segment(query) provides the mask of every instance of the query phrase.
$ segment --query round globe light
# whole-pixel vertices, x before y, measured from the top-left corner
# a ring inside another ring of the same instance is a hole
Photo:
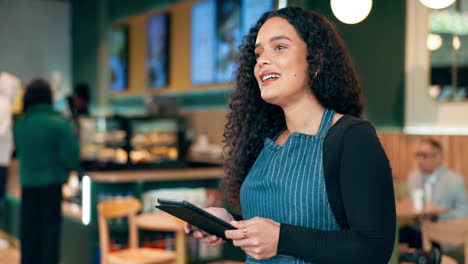
[[[332,12],[337,18],[344,23],[349,24],[355,24],[360,22],[364,20],[369,14],[371,10],[372,6],[372,0],[332,0],[330,1]]]
[[[427,7],[434,9],[441,9],[445,8],[449,6],[457,0],[420,0],[421,3]]]
[[[427,47],[430,51],[434,51],[438,49],[442,46],[443,41],[440,35],[431,33],[428,35],[427,42]]]

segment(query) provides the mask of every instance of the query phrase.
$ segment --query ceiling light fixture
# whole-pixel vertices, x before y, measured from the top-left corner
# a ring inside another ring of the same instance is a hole
[[[355,24],[360,22],[364,20],[369,14],[372,8],[372,0],[331,0],[330,3],[333,13],[338,19],[344,23],[349,24]]]

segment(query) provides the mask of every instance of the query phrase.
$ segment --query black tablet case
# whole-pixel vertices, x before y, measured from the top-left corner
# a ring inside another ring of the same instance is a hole
[[[159,198],[158,201],[159,205],[156,205],[156,207],[172,215],[185,221],[190,224],[199,228],[207,232],[207,233],[215,235],[222,238],[227,242],[232,243],[231,239],[226,239],[224,231],[225,232],[226,230],[237,229],[231,225],[223,220],[186,201],[184,200],[172,200]]]

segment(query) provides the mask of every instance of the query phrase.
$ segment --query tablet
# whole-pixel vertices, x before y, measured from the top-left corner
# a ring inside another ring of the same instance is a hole
[[[222,238],[227,242],[232,243],[231,239],[226,239],[224,231],[225,232],[226,230],[237,229],[225,221],[188,202],[184,200],[178,200],[158,198],[157,200],[159,204],[156,207],[172,215],[185,221],[190,224],[199,228],[205,231],[210,234],[215,235]]]

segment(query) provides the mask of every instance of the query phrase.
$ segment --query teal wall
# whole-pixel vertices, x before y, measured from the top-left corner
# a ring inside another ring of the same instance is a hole
[[[321,12],[335,22],[347,44],[357,67],[362,83],[366,100],[366,117],[376,126],[380,129],[402,129],[404,122],[404,67],[406,10],[405,5],[406,0],[374,1],[372,11],[367,19],[357,25],[346,25],[336,20],[331,12],[329,0],[317,0],[313,1],[299,0],[290,0],[289,3],[299,5]],[[98,44],[99,40],[98,28],[99,2],[106,0],[92,1],[73,0],[72,5],[72,35],[73,41],[72,62],[73,82],[87,81],[95,90],[97,87]],[[171,4],[181,2],[181,0],[163,0],[159,1],[147,0],[136,0],[132,1],[118,0],[108,0],[106,13],[110,23],[150,10],[164,7]]]
[[[74,87],[79,82],[88,82],[93,90],[97,88],[97,76],[98,34],[98,30],[97,26],[98,22],[98,7],[96,3],[98,1],[85,1],[73,0],[72,3],[71,13],[72,25],[71,35],[72,33],[72,83]],[[92,90],[92,97],[95,98],[95,92]]]
[[[366,110],[367,118],[376,126],[381,129],[402,129],[404,122],[404,69],[405,47],[406,7],[406,0],[374,1],[371,12],[365,20],[355,25],[348,25],[338,21],[332,13],[329,0],[307,1],[288,1],[302,6],[306,5],[310,9],[322,13],[333,21],[347,44],[356,65],[363,88],[366,101]]]

